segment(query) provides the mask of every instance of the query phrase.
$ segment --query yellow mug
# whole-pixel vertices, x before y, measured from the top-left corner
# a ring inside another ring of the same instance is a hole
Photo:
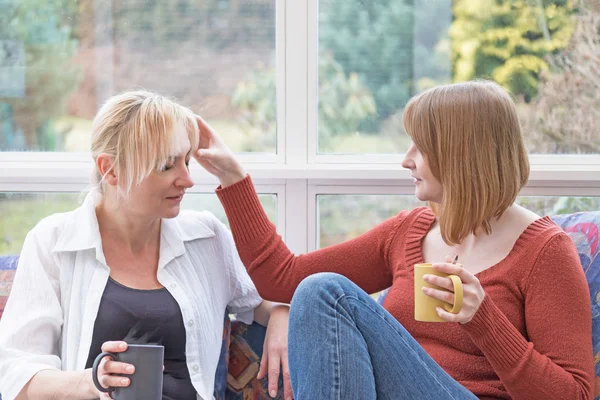
[[[441,307],[447,311],[455,314],[459,313],[462,307],[463,297],[463,289],[462,282],[459,276],[447,274],[434,269],[431,263],[424,263],[422,264],[415,264],[414,269],[414,314],[415,320],[425,322],[447,322],[437,315],[436,307]],[[453,284],[454,298],[454,305],[448,303],[444,301],[429,296],[423,292],[422,288],[427,287],[445,291],[445,289],[425,282],[423,276],[427,274],[450,278]],[[462,266],[460,263],[455,265]]]

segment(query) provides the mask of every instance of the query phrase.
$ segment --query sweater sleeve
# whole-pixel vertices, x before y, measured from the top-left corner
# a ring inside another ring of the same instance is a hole
[[[303,255],[296,256],[291,252],[278,234],[274,225],[270,222],[259,201],[250,177],[248,176],[243,180],[226,188],[217,188],[217,194],[225,209],[240,257],[256,286],[260,295],[266,300],[289,303],[296,288],[303,279],[313,274],[321,272],[333,272],[346,276],[368,293],[374,293],[392,285],[392,274],[388,264],[387,255],[390,241],[405,218],[406,212],[391,218],[364,234],[352,240]]]
[[[551,238],[540,253],[529,277],[525,291],[525,319],[528,339],[524,338],[487,295],[472,321],[464,325],[471,338],[488,359],[513,399],[543,400],[558,399],[591,399],[593,368],[591,321],[591,305],[589,291],[576,249],[568,236],[561,232]]]

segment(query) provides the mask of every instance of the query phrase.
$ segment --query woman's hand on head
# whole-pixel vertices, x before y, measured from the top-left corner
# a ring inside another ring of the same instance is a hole
[[[116,361],[107,356],[101,362],[98,368],[98,379],[100,383],[104,388],[115,387],[127,387],[130,383],[130,379],[126,377],[112,375],[115,374],[121,374],[130,375],[135,372],[135,367],[132,365]],[[118,353],[123,352],[127,349],[127,343],[120,341],[109,341],[104,343],[103,344],[101,350],[104,352]],[[98,391],[98,395],[100,399],[111,399],[110,393],[106,393]]]
[[[441,263],[434,263],[433,268],[438,271],[458,276],[461,280],[463,285],[463,302],[460,312],[456,314],[447,311],[440,307],[436,309],[438,315],[447,322],[458,322],[464,324],[470,322],[479,308],[485,296],[485,292],[478,278],[469,271],[457,265],[451,263],[451,257],[446,257],[447,262]],[[450,278],[437,276],[429,274],[423,278],[428,283],[442,288],[446,290],[441,290],[430,288],[423,288],[425,294],[453,305],[454,301],[453,285]]]
[[[197,151],[193,152],[193,156],[201,166],[220,180],[222,187],[227,187],[245,178],[246,173],[234,154],[212,128],[200,116],[196,116],[199,130],[199,147]]]
[[[263,352],[259,372],[257,378],[261,379],[268,376],[268,389],[271,397],[275,397],[278,391],[278,384],[280,372],[280,367],[283,375],[284,399],[289,400],[293,399],[288,362],[288,331],[289,307],[284,305],[277,305],[272,310],[268,325],[263,348]]]

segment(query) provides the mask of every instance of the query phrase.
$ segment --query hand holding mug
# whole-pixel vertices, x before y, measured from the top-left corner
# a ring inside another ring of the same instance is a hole
[[[163,388],[164,350],[163,345],[145,344],[129,344],[121,342],[105,342],[102,347],[102,353],[97,356],[93,364],[92,371],[93,383],[100,393],[100,399],[112,398],[118,400],[161,400]]]
[[[135,372],[135,368],[133,365],[112,360],[110,356],[105,356],[101,358],[97,368],[97,374],[92,376],[93,379],[98,381],[94,383],[97,388],[99,385],[107,391],[105,392],[98,390],[98,395],[100,399],[111,399],[110,392],[117,387],[127,387],[130,383],[130,378],[116,375],[113,374],[130,375]],[[127,343],[120,341],[110,341],[103,343],[101,348],[102,352],[119,353],[123,352],[127,350]]]
[[[436,309],[437,315],[443,320],[449,322],[458,322],[464,324],[471,321],[485,297],[485,292],[478,278],[473,274],[459,265],[447,262],[431,264],[434,270],[443,274],[454,275],[459,277],[462,283],[462,305],[458,313],[452,313],[439,306]],[[445,302],[451,304],[455,304],[455,299],[452,280],[448,277],[438,276],[431,274],[427,274],[422,277],[426,283],[440,287],[441,289],[423,287],[422,289],[425,294],[431,297]]]

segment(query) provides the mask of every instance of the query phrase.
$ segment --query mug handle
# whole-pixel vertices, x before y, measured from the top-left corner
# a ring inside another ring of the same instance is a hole
[[[463,302],[463,287],[462,282],[459,276],[455,275],[449,275],[448,278],[450,278],[453,284],[454,298],[454,302],[453,306],[444,304],[444,308],[450,313],[457,314],[461,311]]]
[[[93,382],[96,388],[100,391],[105,393],[109,393],[115,390],[113,387],[105,388],[100,384],[97,374],[98,372],[98,368],[100,363],[104,357],[109,356],[115,360],[118,359],[116,354],[109,352],[103,352],[97,356],[93,364],[92,370],[92,374]]]

